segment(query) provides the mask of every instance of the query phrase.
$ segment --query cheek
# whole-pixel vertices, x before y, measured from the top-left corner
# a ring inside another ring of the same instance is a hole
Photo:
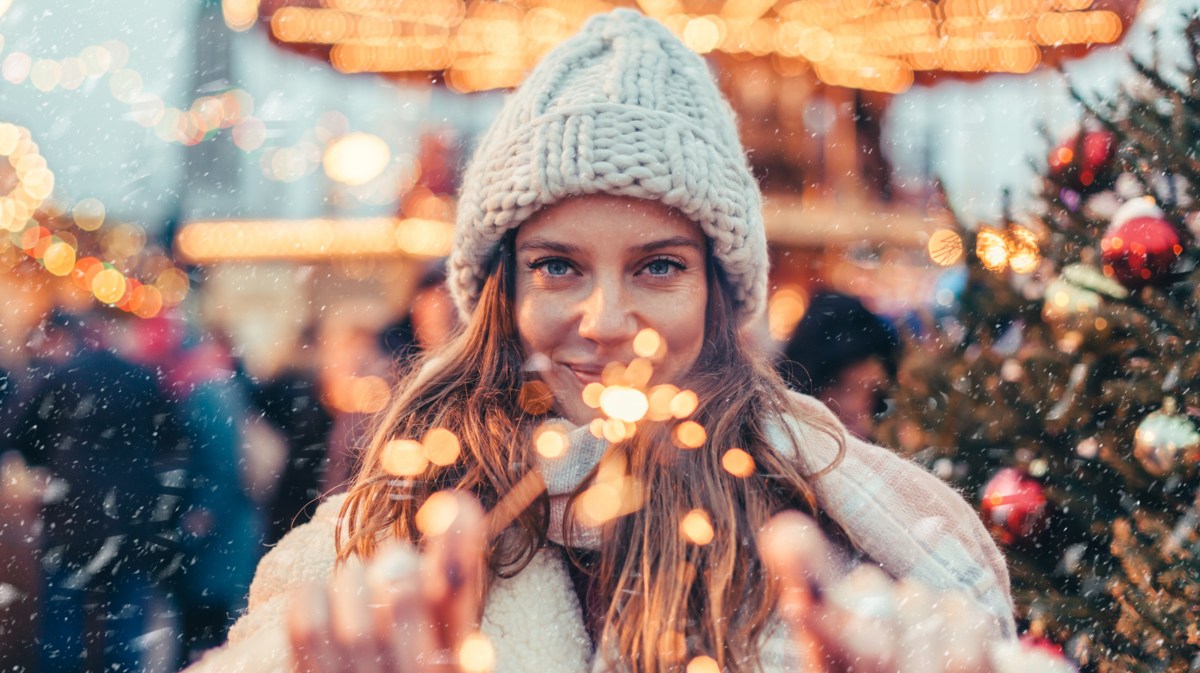
[[[515,309],[515,321],[522,348],[527,357],[536,352],[550,353],[562,341],[564,332],[563,317],[565,311],[552,300],[542,296],[536,297],[518,290]]]
[[[699,287],[683,295],[675,295],[670,302],[661,302],[649,313],[648,326],[656,330],[665,341],[667,348],[667,355],[663,364],[663,374],[670,377],[677,377],[691,367],[698,357],[704,343],[707,300],[707,288]]]

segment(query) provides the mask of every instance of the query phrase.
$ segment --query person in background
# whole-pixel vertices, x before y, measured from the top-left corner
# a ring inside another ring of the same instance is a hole
[[[272,546],[294,526],[302,524],[310,519],[321,496],[321,485],[328,468],[328,445],[335,418],[322,399],[314,364],[317,354],[315,330],[311,329],[305,331],[294,357],[280,371],[252,388],[253,401],[265,419],[282,434],[287,446],[287,455],[278,481],[268,503],[265,543]]]
[[[856,297],[834,292],[818,292],[787,343],[777,369],[791,389],[821,399],[838,417],[850,432],[864,439],[874,440],[877,417],[886,410],[886,398],[894,382],[901,345],[897,332],[888,322],[872,313]]]
[[[2,442],[20,452],[29,465],[42,466],[51,474],[45,497],[40,671],[49,673],[101,670],[116,672],[145,670],[149,666],[146,634],[165,573],[177,565],[179,550],[170,513],[178,497],[163,486],[164,469],[175,466],[184,444],[170,407],[152,372],[119,356],[108,336],[126,334],[130,315],[100,308],[83,315],[52,313],[42,330],[40,356],[49,365],[43,382]]]
[[[226,341],[215,334],[205,334],[184,344],[172,368],[166,373],[168,386],[178,410],[187,440],[187,494],[180,526],[186,555],[176,584],[182,631],[180,658],[185,662],[223,640],[230,625],[243,608],[254,568],[265,549],[263,542],[265,517],[252,496],[247,471],[247,425],[251,408],[249,396],[236,372],[235,360]]]
[[[446,284],[446,261],[442,259],[432,264],[420,280],[409,302],[407,310],[402,318],[384,329],[380,337],[381,348],[400,367],[406,367],[417,355],[434,349],[447,342],[458,325],[458,315]]]

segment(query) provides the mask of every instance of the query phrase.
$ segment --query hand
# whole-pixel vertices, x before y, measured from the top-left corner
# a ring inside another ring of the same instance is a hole
[[[939,593],[913,580],[893,580],[876,567],[865,563],[839,579],[830,565],[829,545],[816,523],[799,512],[786,512],[775,517],[759,539],[764,561],[782,581],[779,613],[791,626],[799,648],[806,660],[802,670],[824,672],[899,673],[1060,673],[1074,670],[1067,662],[1012,641],[998,641],[995,620],[963,593]]]
[[[291,602],[287,626],[296,673],[468,673],[490,669],[493,657],[489,644],[479,632],[484,574],[485,525],[483,512],[476,500],[464,494],[439,493],[430,498],[417,517],[425,516],[425,552],[419,553],[409,545],[394,543],[382,547],[373,559],[366,563],[354,559],[341,566],[327,586],[308,585]]]

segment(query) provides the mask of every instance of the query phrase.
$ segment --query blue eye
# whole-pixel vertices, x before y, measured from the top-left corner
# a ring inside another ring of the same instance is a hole
[[[555,276],[559,276],[566,275],[570,269],[568,265],[565,261],[556,259],[548,260],[543,264],[543,268],[548,275]]]
[[[532,270],[549,277],[560,277],[568,275],[571,271],[571,267],[569,262],[560,258],[543,258],[534,260],[528,263],[528,267]]]
[[[684,268],[683,265],[668,259],[654,259],[646,265],[645,270],[650,276],[668,276],[675,272]]]

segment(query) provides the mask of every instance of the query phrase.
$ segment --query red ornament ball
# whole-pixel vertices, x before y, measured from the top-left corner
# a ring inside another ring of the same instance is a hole
[[[1114,277],[1128,289],[1135,290],[1149,284],[1157,284],[1167,277],[1172,266],[1183,252],[1178,231],[1163,218],[1142,216],[1115,223],[1104,233],[1101,243],[1104,274]]]
[[[1014,468],[1005,468],[998,471],[984,487],[981,505],[984,522],[993,533],[1005,544],[1029,540],[1044,528],[1046,521],[1047,501],[1041,485],[1032,477]]]
[[[1069,138],[1053,149],[1049,156],[1050,175],[1078,192],[1088,192],[1102,187],[1109,175],[1115,153],[1116,143],[1114,135],[1106,129],[1086,132],[1082,137],[1076,135]]]

